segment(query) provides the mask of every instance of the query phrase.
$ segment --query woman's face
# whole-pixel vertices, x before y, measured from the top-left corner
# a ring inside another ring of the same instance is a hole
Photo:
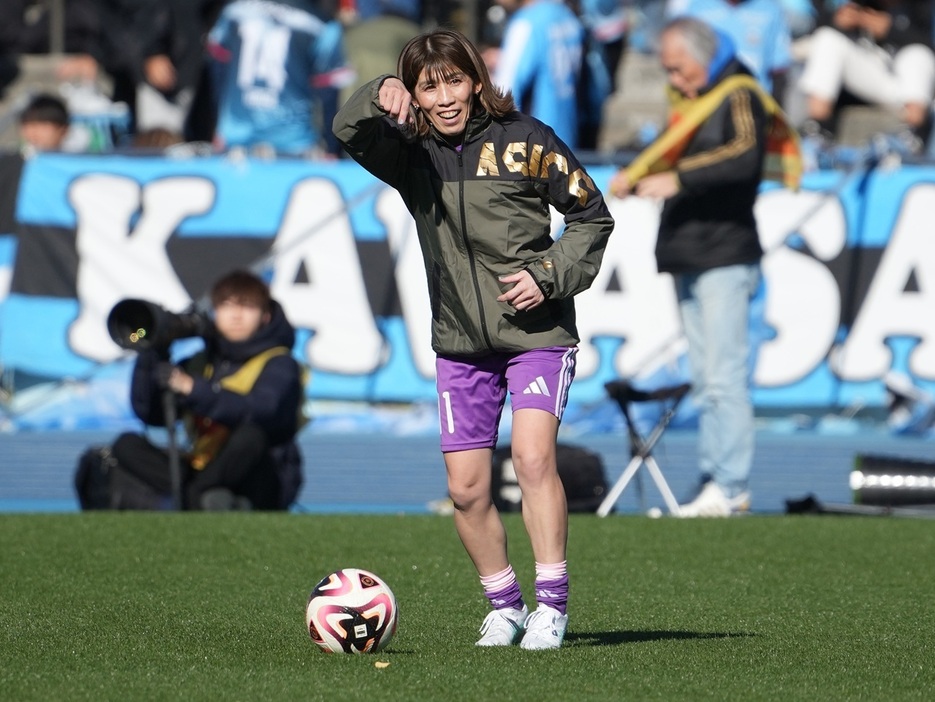
[[[473,102],[481,89],[481,85],[472,83],[466,74],[456,71],[444,78],[438,76],[432,77],[423,69],[416,84],[414,98],[419,108],[439,133],[445,136],[457,136],[464,132],[472,111]]]

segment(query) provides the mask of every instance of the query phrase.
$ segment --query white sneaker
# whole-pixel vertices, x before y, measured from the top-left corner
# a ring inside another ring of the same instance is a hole
[[[679,506],[679,516],[684,518],[705,517],[728,517],[735,514],[748,511],[750,502],[750,493],[745,491],[732,498],[728,498],[722,489],[714,481],[709,481],[704,486],[696,498],[687,504]]]
[[[521,609],[510,608],[493,610],[486,617],[480,629],[482,636],[476,643],[477,646],[510,646],[519,640],[523,632],[528,615],[528,609],[525,604]]]
[[[556,609],[546,606],[540,606],[526,619],[526,632],[520,644],[521,648],[527,650],[535,650],[558,649],[561,645],[567,628],[568,616],[560,613]]]

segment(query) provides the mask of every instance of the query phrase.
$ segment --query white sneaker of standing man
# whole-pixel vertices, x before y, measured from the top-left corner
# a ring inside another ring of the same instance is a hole
[[[684,518],[707,517],[727,517],[749,511],[750,493],[746,491],[740,493],[733,498],[729,498],[720,486],[710,480],[702,488],[698,495],[691,502],[679,506],[679,516]]]

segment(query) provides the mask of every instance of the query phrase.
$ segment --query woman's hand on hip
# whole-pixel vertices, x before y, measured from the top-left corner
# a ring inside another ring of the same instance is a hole
[[[496,298],[501,302],[505,302],[518,310],[530,310],[542,304],[545,298],[537,283],[528,271],[523,270],[516,273],[498,277],[499,282],[505,285],[514,284],[511,288]]]

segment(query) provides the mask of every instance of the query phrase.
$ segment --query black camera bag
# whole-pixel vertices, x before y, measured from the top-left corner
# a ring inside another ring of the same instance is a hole
[[[80,456],[75,474],[74,482],[81,509],[85,511],[92,510],[167,510],[172,508],[172,500],[170,495],[164,495],[124,469],[112,454],[110,446],[91,446]]]
[[[557,462],[558,472],[564,488],[569,512],[596,512],[608,489],[603,462],[600,455],[580,446],[558,443],[557,448]],[[495,450],[493,455],[491,488],[493,501],[499,510],[503,512],[521,511],[521,495],[511,463],[511,445],[506,445]]]

